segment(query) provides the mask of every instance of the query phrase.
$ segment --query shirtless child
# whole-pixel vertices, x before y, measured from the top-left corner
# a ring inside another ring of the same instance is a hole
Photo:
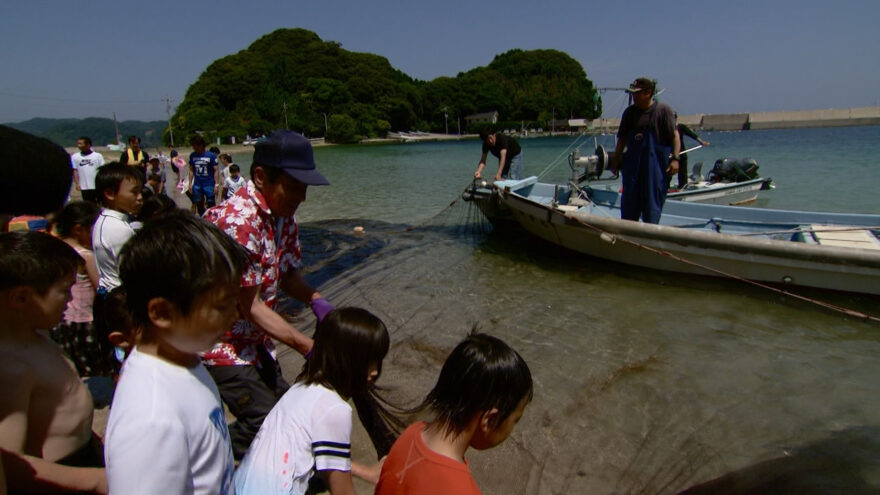
[[[71,286],[82,259],[66,243],[47,234],[35,232],[0,233],[0,387],[3,391],[3,399],[0,403],[0,445],[7,486],[12,492],[38,492],[55,491],[108,493],[99,444],[92,432],[93,401],[85,385],[80,381],[72,362],[63,356],[60,347],[49,339],[46,330],[58,324],[69,300]]]

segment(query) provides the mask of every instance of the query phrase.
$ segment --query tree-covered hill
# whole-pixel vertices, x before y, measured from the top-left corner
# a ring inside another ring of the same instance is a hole
[[[21,122],[4,124],[16,129],[36,135],[47,138],[60,145],[69,147],[75,145],[77,139],[82,136],[87,136],[91,138],[94,145],[99,146],[116,142],[116,132],[113,120],[108,118],[89,117],[84,119],[60,119],[36,118]],[[168,125],[166,121],[124,121],[119,123],[119,131],[123,145],[129,135],[136,135],[140,137],[144,148],[160,144],[162,135]]]
[[[487,67],[479,67],[453,77],[441,77],[429,82],[416,80],[391,66],[387,59],[377,55],[347,51],[335,42],[321,40],[315,33],[302,29],[280,29],[260,38],[245,50],[212,62],[190,87],[172,119],[176,136],[200,132],[210,138],[261,134],[285,126],[311,136],[325,136],[331,141],[342,142],[383,135],[391,130],[444,130],[444,107],[450,124],[474,113],[498,110],[502,121],[546,121],[554,110],[558,117],[595,118],[601,114],[601,101],[581,65],[563,52],[552,50],[513,50],[497,56]]]

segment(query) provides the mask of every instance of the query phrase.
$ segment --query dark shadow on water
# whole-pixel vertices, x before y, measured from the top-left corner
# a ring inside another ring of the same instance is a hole
[[[758,463],[686,489],[679,493],[691,495],[799,494],[809,495],[830,494],[880,494],[880,428],[872,426],[850,428],[831,434],[828,438],[792,449],[786,455]]]

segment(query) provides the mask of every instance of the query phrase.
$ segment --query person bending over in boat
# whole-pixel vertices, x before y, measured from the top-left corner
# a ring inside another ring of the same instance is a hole
[[[634,102],[623,113],[617,135],[616,151],[610,166],[611,171],[616,174],[623,156],[623,191],[621,201],[621,218],[636,221],[640,218],[646,223],[658,223],[671,177],[678,172],[680,147],[673,110],[667,105],[654,100],[655,82],[650,79],[642,77],[635,80],[626,91],[632,94]]]
[[[697,141],[701,146],[710,146],[709,142],[699,137],[699,135],[684,123],[680,122],[676,124],[676,129],[678,132],[678,138],[680,150],[685,150],[684,140],[685,136],[689,137]],[[688,154],[681,154],[678,170],[678,189],[683,189],[688,183]],[[675,116],[677,120],[677,114]]]
[[[522,165],[522,158],[523,154],[520,146],[516,140],[512,137],[497,133],[488,128],[483,128],[479,134],[480,138],[483,143],[482,148],[482,155],[477,169],[474,175],[475,178],[480,178],[486,163],[487,154],[490,152],[499,159],[499,167],[494,179],[499,180],[509,179],[516,180],[521,179]]]

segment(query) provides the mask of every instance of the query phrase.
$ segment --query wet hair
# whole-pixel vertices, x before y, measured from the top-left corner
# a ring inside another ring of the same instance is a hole
[[[54,284],[63,278],[75,272],[84,264],[84,260],[73,248],[63,241],[47,233],[28,231],[17,231],[6,233],[0,233],[0,291],[22,286],[30,287],[43,294]]]
[[[118,162],[112,162],[99,168],[95,180],[95,188],[99,196],[99,200],[103,203],[105,199],[104,194],[107,191],[118,192],[121,185],[125,179],[130,179],[140,184],[144,181],[142,172],[135,167],[122,164]]]
[[[56,231],[62,237],[69,237],[74,226],[78,226],[90,227],[94,224],[100,212],[100,207],[92,202],[84,201],[74,201],[67,204],[57,216],[55,220]]]
[[[143,222],[148,222],[162,217],[178,209],[176,204],[171,198],[164,194],[153,194],[144,200],[138,219]]]
[[[220,154],[220,150],[217,146],[213,146],[209,148],[209,151],[215,154],[219,155]]]
[[[231,164],[229,168],[229,172],[231,173],[236,172],[240,172],[240,168],[239,166],[235,164]]]
[[[191,137],[189,141],[191,146],[199,145],[200,146],[205,146],[206,142],[204,138],[200,135],[196,135],[192,137]]]
[[[123,247],[120,257],[120,278],[127,291],[127,303],[134,322],[147,328],[151,326],[147,307],[150,300],[156,298],[164,298],[177,307],[184,315],[188,314],[197,298],[222,286],[232,284],[238,285],[241,275],[248,261],[247,254],[243,247],[213,224],[182,210],[175,210],[162,217],[147,223]]]
[[[102,326],[106,329],[107,333],[119,331],[127,334],[135,329],[135,325],[127,306],[127,297],[125,288],[120,286],[111,290],[105,298],[103,309],[104,324]],[[108,335],[102,336],[105,341]]]
[[[92,142],[90,138],[86,136],[82,136],[78,138],[77,139],[77,140],[81,140],[88,144],[89,148],[90,147],[92,146]]]
[[[21,215],[45,215],[61,208],[69,195],[72,179],[70,157],[64,149],[51,141],[0,124],[0,172],[5,183],[9,185],[0,196],[0,214]]]
[[[436,384],[426,397],[421,407],[433,410],[436,414],[436,423],[447,433],[458,433],[464,430],[475,414],[497,408],[499,413],[496,417],[496,426],[505,420],[519,405],[524,398],[532,399],[533,385],[531,374],[527,364],[519,354],[499,338],[476,332],[476,327],[467,338],[458,344],[446,360],[442,368]]]
[[[406,425],[393,411],[404,412],[401,408],[389,402],[379,394],[380,390],[375,381],[367,382],[370,365],[375,363],[380,377],[383,361],[390,347],[390,338],[386,327],[380,319],[368,311],[360,308],[342,307],[331,312],[318,324],[315,334],[313,348],[296,381],[307,384],[320,384],[335,391],[344,398],[352,398],[360,420],[368,434],[380,458],[387,454],[400,432]]]
[[[320,384],[335,391],[345,398],[368,395],[370,387],[367,380],[370,365],[376,362],[380,375],[382,361],[387,354],[390,346],[390,338],[385,324],[377,317],[368,311],[360,308],[346,307],[336,309],[328,314],[317,326],[312,351],[296,381],[308,384]]]
[[[479,136],[481,141],[485,142],[487,138],[491,135],[495,133],[491,126],[487,126],[482,128],[479,132]]]

